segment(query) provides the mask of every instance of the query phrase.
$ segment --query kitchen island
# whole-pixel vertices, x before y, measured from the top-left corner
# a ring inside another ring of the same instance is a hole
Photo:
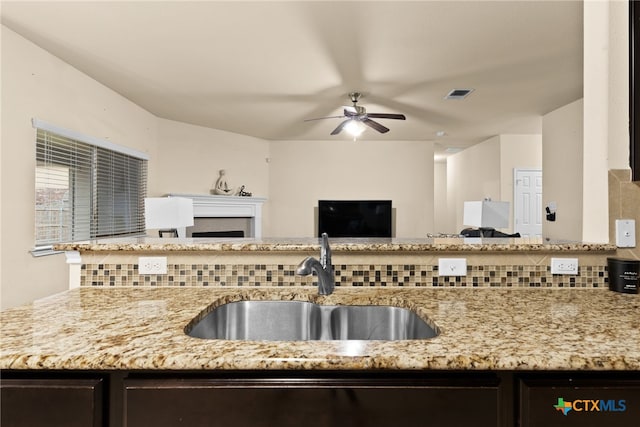
[[[640,370],[640,299],[637,295],[616,293],[603,289],[433,289],[338,288],[331,296],[319,296],[312,287],[208,288],[97,288],[83,287],[40,300],[30,305],[3,311],[0,369],[61,369],[65,370],[146,369],[194,370],[203,369],[360,369],[425,370]],[[439,330],[440,335],[430,340],[404,341],[348,341],[252,342],[198,339],[187,336],[184,331],[188,324],[220,305],[231,301],[264,299],[309,301],[330,305],[389,305],[409,308]]]
[[[429,408],[431,419],[452,425],[463,425],[473,419],[477,425],[537,425],[560,417],[568,425],[580,425],[596,416],[605,425],[626,425],[640,415],[640,300],[637,295],[615,293],[604,289],[522,289],[337,288],[333,295],[319,296],[314,288],[306,287],[210,288],[148,287],[81,287],[1,313],[0,367],[4,375],[3,402],[38,384],[48,393],[52,384],[59,391],[61,380],[92,402],[87,418],[96,425],[181,425],[175,420],[186,419],[194,423],[217,414],[221,421],[248,425],[290,425],[280,416],[289,412],[291,421],[300,422],[295,407],[334,405],[341,410],[326,419],[334,423],[337,416],[356,425],[381,425],[390,410],[403,425],[420,425],[415,417],[418,408]],[[237,341],[191,338],[184,333],[187,326],[221,304],[242,300],[296,300],[335,305],[392,305],[411,309],[441,333],[429,340],[386,341]],[[573,417],[566,418],[553,407],[559,397],[568,402],[573,399],[607,401],[606,413],[587,415],[576,402]],[[292,405],[276,413],[268,409],[284,399]],[[223,416],[224,408],[252,408]],[[467,410],[454,411],[464,400]],[[83,399],[66,399],[75,405]],[[326,425],[320,416],[316,425]]]

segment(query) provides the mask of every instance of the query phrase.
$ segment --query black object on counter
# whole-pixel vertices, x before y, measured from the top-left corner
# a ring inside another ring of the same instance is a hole
[[[607,258],[609,289],[617,292],[638,294],[640,275],[640,260],[636,260],[616,258]]]

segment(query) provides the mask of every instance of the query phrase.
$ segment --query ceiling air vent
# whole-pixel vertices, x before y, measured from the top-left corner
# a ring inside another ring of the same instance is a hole
[[[453,89],[446,95],[444,99],[462,100],[463,99],[467,97],[474,89]]]

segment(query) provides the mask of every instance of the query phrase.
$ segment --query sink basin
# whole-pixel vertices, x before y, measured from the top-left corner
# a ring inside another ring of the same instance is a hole
[[[292,301],[241,301],[226,304],[218,307],[197,323],[193,327],[187,334],[192,337],[212,339],[243,340],[315,340],[320,339],[321,331],[320,314],[320,306],[308,302]]]
[[[388,306],[331,306],[299,301],[240,301],[226,304],[218,307],[192,326],[187,328],[186,333],[192,337],[208,339],[290,341],[313,340],[397,340],[426,339],[435,337],[439,333],[411,311],[403,308]]]
[[[435,330],[413,312],[407,309],[390,306],[336,306],[331,308],[331,327],[332,339],[345,340],[402,340],[434,338],[437,334]]]

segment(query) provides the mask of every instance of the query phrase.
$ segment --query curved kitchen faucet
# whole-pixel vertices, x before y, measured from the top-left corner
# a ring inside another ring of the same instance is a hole
[[[312,274],[314,270],[318,277],[318,293],[321,295],[329,295],[334,291],[335,285],[334,271],[331,260],[331,251],[328,240],[328,236],[326,233],[322,233],[321,239],[320,261],[310,256],[304,259],[298,266],[295,273],[302,276],[306,276]]]

